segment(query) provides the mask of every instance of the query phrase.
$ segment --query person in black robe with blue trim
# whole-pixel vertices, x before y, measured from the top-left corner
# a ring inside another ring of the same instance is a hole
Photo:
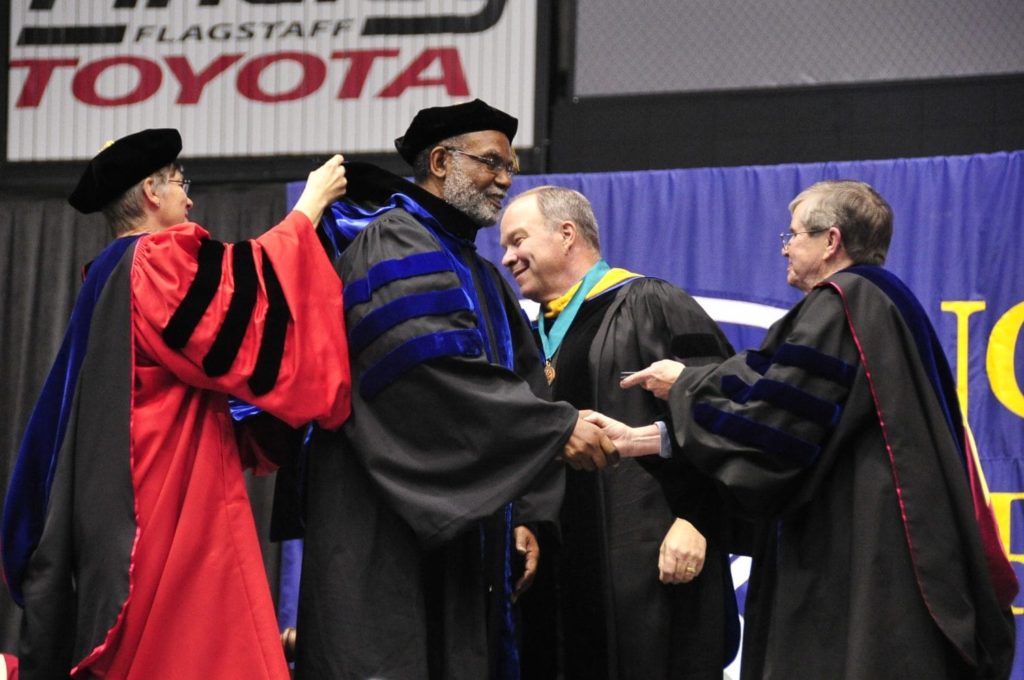
[[[622,387],[640,385],[669,402],[676,455],[713,478],[733,512],[770,522],[769,530],[758,536],[747,599],[741,677],[745,679],[996,679],[1010,677],[1014,651],[1014,623],[1009,609],[1019,585],[999,540],[970,434],[959,408],[952,376],[935,332],[918,300],[898,278],[882,268],[892,233],[892,212],[885,200],[866,183],[828,180],[811,186],[792,201],[790,231],[782,235],[788,282],[807,296],[769,330],[761,349],[744,352],[714,367],[684,367],[664,360],[622,381]],[[635,430],[596,416],[627,456],[667,449],[670,443],[652,424]]]
[[[368,165],[348,164],[348,200],[335,205],[322,233],[346,288],[345,309],[353,377],[353,416],[340,431],[314,434],[306,474],[305,542],[297,628],[297,677],[304,679],[475,680],[520,678],[512,601],[536,569],[536,545],[529,524],[555,520],[561,500],[562,463],[600,468],[616,457],[609,441],[568,403],[549,403],[540,360],[526,319],[496,267],[477,255],[473,241],[479,228],[494,223],[516,168],[511,143],[518,125],[514,118],[479,101],[421,111],[395,146],[414,169],[415,184]]]

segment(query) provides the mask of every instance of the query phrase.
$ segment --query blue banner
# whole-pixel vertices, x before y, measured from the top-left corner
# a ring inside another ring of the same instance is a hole
[[[611,265],[666,279],[695,295],[721,323],[737,349],[759,345],[765,327],[800,299],[802,293],[787,286],[779,234],[789,229],[788,202],[810,184],[825,179],[857,179],[871,184],[890,202],[895,214],[894,235],[886,267],[903,279],[918,296],[935,327],[957,379],[958,393],[974,432],[1004,542],[1020,579],[1024,584],[1024,353],[1021,349],[1024,319],[1024,218],[1024,152],[969,156],[662,171],[526,176],[515,178],[512,195],[546,183],[578,189],[590,199],[598,218],[603,256]],[[500,265],[497,228],[482,231],[477,240],[481,253]],[[1013,678],[1024,680],[1024,648],[1018,635],[1018,659]],[[1023,595],[1014,603],[1020,629],[1024,605]],[[299,184],[288,187],[295,198]]]

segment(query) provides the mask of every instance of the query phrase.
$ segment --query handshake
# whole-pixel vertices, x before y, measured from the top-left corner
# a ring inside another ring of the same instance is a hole
[[[566,444],[562,459],[575,469],[592,470],[604,468],[609,464],[616,464],[621,457],[637,457],[659,453],[661,449],[661,433],[657,425],[653,424],[637,427],[631,427],[596,411],[582,410],[572,435]]]
[[[562,459],[575,469],[590,470],[600,469],[619,461],[620,456],[635,457],[659,453],[661,449],[661,432],[655,423],[633,428],[596,411],[582,410],[575,428],[564,448]],[[663,359],[640,371],[628,375],[619,383],[623,389],[638,386],[651,392],[660,399],[667,399],[669,390],[685,367],[682,363]]]
[[[574,469],[590,471],[603,468],[610,464],[615,465],[619,460],[619,453],[613,441],[604,432],[599,425],[588,420],[595,412],[585,410],[580,412],[575,428],[565,445],[561,458]]]

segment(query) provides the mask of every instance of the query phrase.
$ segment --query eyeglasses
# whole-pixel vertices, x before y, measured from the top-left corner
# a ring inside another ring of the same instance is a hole
[[[818,228],[813,230],[790,232],[784,232],[779,234],[783,249],[788,247],[792,239],[799,234],[814,234],[826,231],[830,228]]]
[[[496,156],[480,156],[466,152],[460,149],[455,148],[443,147],[446,151],[463,155],[484,165],[492,174],[496,175],[503,170],[510,178],[517,174],[518,170],[517,164],[513,161],[507,161]]]
[[[187,179],[177,180],[172,179],[168,179],[167,182],[179,184],[182,188],[183,192],[187,195],[191,184],[191,180]]]

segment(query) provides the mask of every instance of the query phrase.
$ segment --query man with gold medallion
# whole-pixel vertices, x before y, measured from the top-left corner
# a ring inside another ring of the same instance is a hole
[[[735,654],[738,634],[735,599],[716,495],[709,481],[694,474],[660,475],[680,486],[667,495],[655,477],[633,460],[594,473],[568,471],[562,517],[562,548],[557,580],[562,626],[562,669],[565,678],[721,678],[722,669]],[[719,328],[689,294],[664,281],[612,267],[601,256],[597,224],[588,200],[576,191],[547,185],[523,193],[508,206],[501,223],[502,263],[515,278],[524,297],[542,303],[538,331],[547,361],[545,371],[555,399],[567,401],[579,409],[595,409],[625,421],[647,424],[663,415],[664,404],[643,391],[625,391],[617,387],[622,373],[645,367],[655,358],[685,357],[688,364],[720,360],[733,352]],[[672,460],[643,461],[642,466],[676,465]],[[539,615],[540,625],[555,618]],[[678,575],[682,585],[668,585]],[[538,623],[527,620],[524,631]],[[666,497],[680,501],[671,507]]]

